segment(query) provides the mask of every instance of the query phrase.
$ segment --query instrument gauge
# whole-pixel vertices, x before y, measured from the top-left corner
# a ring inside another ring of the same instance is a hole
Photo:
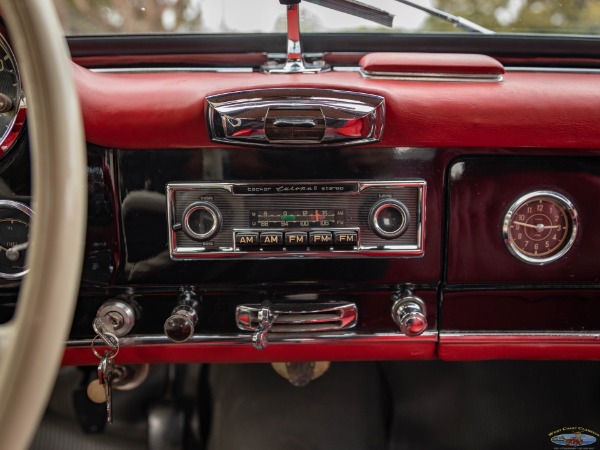
[[[32,210],[27,206],[21,203],[10,201],[4,201],[0,200],[0,278],[14,280],[22,278],[28,271],[26,264],[26,256],[28,245],[30,220],[33,214]]]
[[[578,219],[577,213],[571,201],[564,196],[555,192],[547,191],[536,191],[523,196],[513,203],[504,217],[503,228],[503,237],[508,249],[514,256],[523,261],[530,264],[542,265],[559,259],[570,249],[577,235]]]
[[[4,37],[0,34],[0,157],[8,151],[18,135],[24,118],[25,104],[21,88],[21,82],[16,60],[12,51],[8,43]],[[23,113],[22,118],[19,113]]]

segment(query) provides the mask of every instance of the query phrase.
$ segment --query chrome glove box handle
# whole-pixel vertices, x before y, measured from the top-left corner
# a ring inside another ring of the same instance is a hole
[[[340,90],[303,88],[299,89],[281,88],[251,90],[215,95],[207,97],[208,106],[207,117],[211,141],[237,145],[288,147],[339,146],[366,144],[379,141],[383,131],[385,116],[385,100],[381,96]]]

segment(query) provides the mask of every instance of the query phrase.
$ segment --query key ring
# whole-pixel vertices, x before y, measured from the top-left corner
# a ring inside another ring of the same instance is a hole
[[[102,359],[106,353],[106,352],[102,355],[97,351],[96,346],[96,342],[99,337],[107,344],[105,345],[109,348],[108,352],[112,353],[108,356],[111,358],[115,358],[119,352],[120,348],[119,341],[117,337],[112,333],[106,333],[109,337],[114,339],[116,343],[116,346],[111,345],[102,335],[97,335],[93,338],[91,346],[92,351],[97,358]]]

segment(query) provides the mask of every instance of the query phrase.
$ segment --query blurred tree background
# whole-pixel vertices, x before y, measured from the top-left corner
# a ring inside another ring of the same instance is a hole
[[[68,34],[138,33],[161,32],[202,32],[205,28],[202,22],[202,10],[203,0],[54,0],[65,28]],[[600,34],[600,0],[415,0],[422,4],[432,6],[470,20],[498,32],[555,33]],[[430,31],[437,32],[458,31],[453,25],[438,18],[428,17],[418,31]],[[319,31],[324,24],[318,16],[301,11],[304,31],[309,32]],[[401,29],[362,27],[346,31],[364,31],[401,32]],[[274,23],[273,30],[281,33],[285,28],[285,17],[283,12]],[[226,32],[227,28],[223,21],[221,28]],[[273,7],[279,7],[278,2],[273,0]],[[230,13],[235,14],[235,7],[233,7]],[[239,0],[247,3],[253,0]],[[371,0],[362,0],[369,4]]]
[[[499,32],[559,33],[600,34],[600,1],[595,0],[452,0],[434,0],[431,5],[437,8],[468,19],[487,28]],[[430,16],[424,25],[424,29],[428,31],[450,31],[455,30],[452,24]]]
[[[136,33],[164,32],[173,31],[184,32],[197,31],[201,25],[201,4],[196,0],[54,0],[59,15],[64,28],[70,34]]]

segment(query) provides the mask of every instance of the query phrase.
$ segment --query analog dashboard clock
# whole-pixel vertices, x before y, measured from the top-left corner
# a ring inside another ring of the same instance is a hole
[[[578,215],[571,201],[562,195],[551,191],[535,191],[521,197],[513,203],[505,215],[503,223],[503,237],[509,251],[518,259],[529,264],[541,265],[549,263],[560,258],[568,252],[576,238],[578,227]]]

